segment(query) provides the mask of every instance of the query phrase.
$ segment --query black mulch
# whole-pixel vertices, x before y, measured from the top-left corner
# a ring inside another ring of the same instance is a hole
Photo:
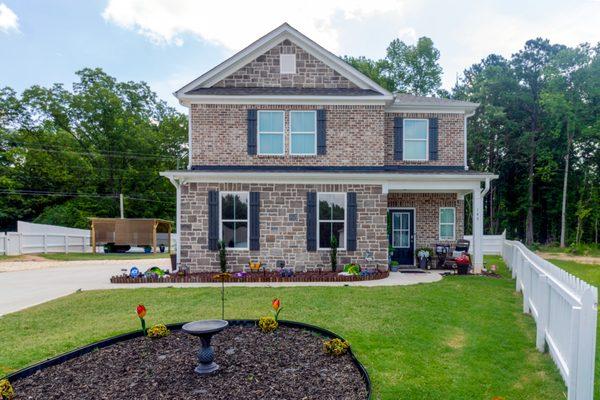
[[[322,348],[322,338],[311,332],[295,328],[281,327],[272,334],[264,334],[254,327],[237,327],[229,328],[213,337],[213,343],[216,353],[216,361],[221,367],[217,373],[209,376],[198,376],[193,370],[197,362],[196,353],[200,345],[200,340],[177,330],[163,339],[137,338],[119,343],[42,370],[13,384],[16,392],[15,400],[28,399],[78,399],[226,399],[230,400],[265,399],[317,399],[321,400],[336,399],[366,399],[367,393],[366,385],[349,355],[335,358],[324,354]]]

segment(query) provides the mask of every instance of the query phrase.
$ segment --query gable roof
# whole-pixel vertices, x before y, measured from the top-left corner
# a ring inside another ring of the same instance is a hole
[[[230,75],[273,47],[287,39],[296,44],[353,83],[359,88],[370,92],[369,96],[373,96],[372,92],[386,100],[393,100],[393,95],[366,76],[333,54],[292,27],[287,22],[280,26],[254,42],[239,52],[186,85],[173,94],[181,101],[199,94],[205,89],[210,88],[222,79]],[[210,95],[208,91],[205,95]]]

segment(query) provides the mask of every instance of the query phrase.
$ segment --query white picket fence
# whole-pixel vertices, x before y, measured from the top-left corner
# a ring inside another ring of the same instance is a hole
[[[520,242],[504,240],[502,256],[516,281],[516,290],[523,294],[523,311],[532,315],[537,325],[536,346],[542,352],[547,349],[559,369],[568,389],[568,400],[593,400],[596,344],[597,310],[598,293],[597,288],[586,283],[538,256]]]

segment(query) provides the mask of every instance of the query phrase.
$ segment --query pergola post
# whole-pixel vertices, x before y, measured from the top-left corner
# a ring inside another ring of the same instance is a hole
[[[153,253],[156,253],[157,247],[157,232],[158,222],[156,221],[153,222],[152,243]]]
[[[91,226],[91,239],[92,251],[94,255],[96,252],[96,243],[95,226],[94,222],[92,219]]]

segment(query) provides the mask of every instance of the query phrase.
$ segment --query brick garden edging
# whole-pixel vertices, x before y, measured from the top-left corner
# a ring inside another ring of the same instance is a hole
[[[232,283],[248,283],[299,282],[348,282],[367,281],[383,279],[389,277],[389,271],[379,271],[371,275],[365,276],[345,276],[330,272],[315,272],[300,272],[291,277],[281,277],[277,272],[268,272],[248,273],[244,278],[240,278],[233,276],[225,282]],[[110,282],[118,284],[166,283],[220,283],[220,280],[212,279],[217,273],[206,272],[201,273],[193,273],[185,276],[173,275],[166,277],[146,277],[132,278],[127,275],[119,275],[111,277]]]

